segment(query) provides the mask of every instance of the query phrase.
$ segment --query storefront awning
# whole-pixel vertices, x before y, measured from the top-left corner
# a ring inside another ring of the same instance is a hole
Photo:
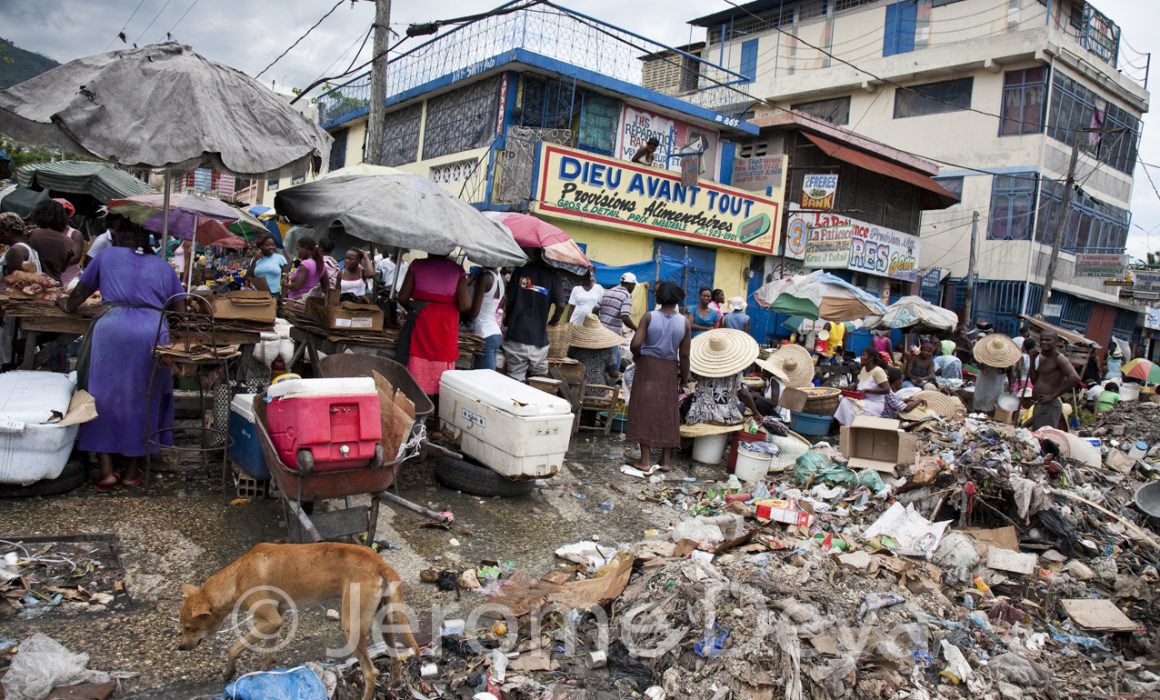
[[[924,192],[922,209],[942,209],[956,204],[960,201],[958,197],[940,185],[932,178],[924,174],[862,151],[856,150],[802,130],[802,134],[829,156],[860,168],[886,176],[921,188]]]

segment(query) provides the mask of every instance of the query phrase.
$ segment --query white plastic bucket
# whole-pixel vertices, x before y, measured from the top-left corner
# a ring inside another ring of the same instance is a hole
[[[1119,393],[1124,401],[1134,401],[1138,400],[1140,391],[1140,385],[1131,383],[1123,383],[1120,387]]]
[[[734,473],[740,481],[750,483],[763,481],[771,468],[774,457],[765,453],[755,452],[747,449],[743,446],[738,446],[738,450]]]
[[[729,436],[728,432],[719,434],[696,437],[693,442],[692,459],[697,462],[710,465],[721,464],[726,443]]]

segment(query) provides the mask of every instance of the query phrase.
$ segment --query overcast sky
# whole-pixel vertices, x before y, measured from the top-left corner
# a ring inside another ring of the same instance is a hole
[[[123,27],[129,42],[141,45],[163,40],[168,32],[204,55],[254,75],[261,71],[334,4],[333,0],[0,0],[0,35],[23,48],[39,52],[61,62],[122,46],[116,35]],[[261,79],[265,82],[276,81],[277,86],[305,86],[317,78],[339,72],[349,64],[375,13],[373,4],[364,0],[344,3]],[[568,6],[673,46],[689,41],[689,19],[729,7],[723,0],[573,0]],[[1128,61],[1141,63],[1140,54],[1160,49],[1160,40],[1155,29],[1160,18],[1160,3],[1153,0],[1100,0],[1094,5],[1122,26]],[[1129,252],[1138,257],[1149,251],[1160,251],[1160,200],[1138,164],[1132,207],[1134,224],[1129,239]],[[392,7],[392,26],[400,35],[408,24],[450,18],[492,9],[499,0],[395,0]],[[1158,120],[1146,114],[1141,156],[1148,163],[1160,165],[1160,132],[1151,123]],[[1152,169],[1152,178],[1160,185],[1160,170]],[[359,63],[371,55],[369,42]]]

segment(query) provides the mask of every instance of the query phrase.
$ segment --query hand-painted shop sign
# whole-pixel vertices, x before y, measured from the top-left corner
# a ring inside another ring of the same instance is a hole
[[[1116,277],[1122,277],[1128,263],[1128,256],[1120,254],[1104,254],[1078,253],[1075,260],[1074,273],[1076,277],[1095,277],[1099,278]]]
[[[1160,308],[1152,307],[1145,307],[1145,328],[1153,330],[1160,330]]]
[[[874,275],[911,282],[917,280],[916,267],[919,251],[919,237],[827,212],[797,212],[791,213],[787,219],[785,257],[795,259],[803,259],[807,268],[834,268],[865,272]]]
[[[808,174],[804,176],[800,205],[802,209],[813,210],[828,210],[833,209],[838,183],[838,174]]]
[[[734,159],[731,185],[744,190],[764,193],[767,187],[779,187],[783,181],[785,165],[785,155],[768,155],[745,158]]]
[[[550,144],[543,144],[535,211],[586,221],[643,231],[656,236],[768,254],[774,251],[780,226],[781,186],[775,188],[773,197],[758,197],[752,193],[703,181],[691,187],[683,186],[679,175]]]

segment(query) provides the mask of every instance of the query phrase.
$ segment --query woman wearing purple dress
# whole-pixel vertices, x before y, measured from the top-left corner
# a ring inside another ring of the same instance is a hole
[[[71,314],[97,290],[108,309],[90,328],[90,355],[80,383],[95,397],[98,418],[81,426],[78,445],[80,449],[97,453],[100,469],[97,490],[109,491],[119,483],[129,487],[141,485],[140,459],[147,453],[147,426],[153,430],[171,428],[173,423],[172,370],[168,367],[155,367],[154,348],[162,311],[169,299],[183,290],[175,271],[166,261],[151,254],[146,231],[120,218],[112,226],[113,247],[104,251],[86,267],[74,291],[60,303]],[[112,459],[114,454],[129,458],[125,473],[119,478],[114,470]],[[149,405],[145,405],[145,395],[155,373]],[[164,328],[160,340],[161,344],[168,343],[168,330]]]

